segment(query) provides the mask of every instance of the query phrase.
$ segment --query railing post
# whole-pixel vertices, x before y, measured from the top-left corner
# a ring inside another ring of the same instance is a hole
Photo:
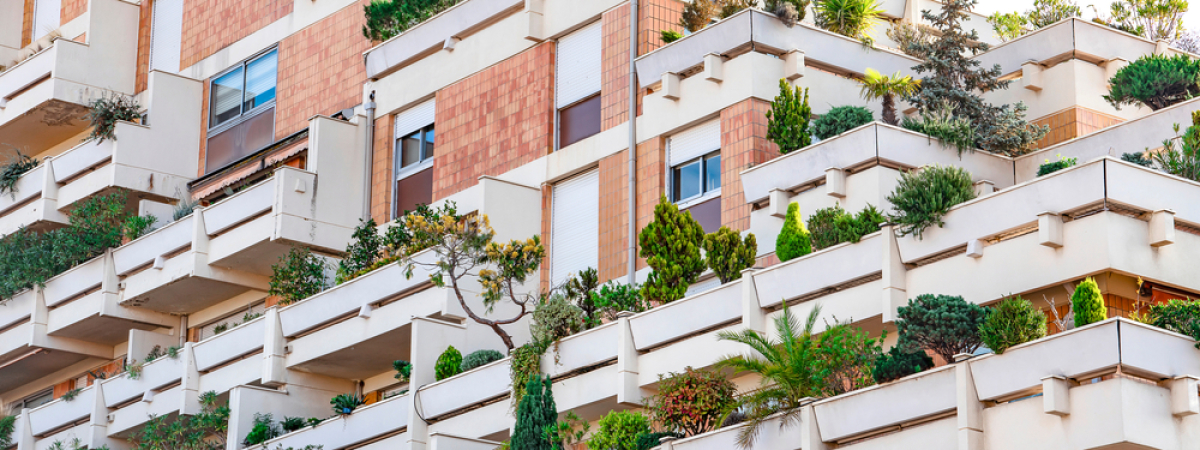
[[[36,450],[36,440],[33,434],[30,419],[30,408],[22,408],[20,415],[17,429],[15,431],[16,437],[14,440],[17,444],[17,450]]]
[[[816,420],[815,409],[810,400],[810,403],[802,407],[800,415],[801,437],[801,443],[800,448],[807,450],[826,450],[830,448],[823,440]]]
[[[899,251],[898,242],[894,232],[894,224],[885,224],[882,228],[883,247],[882,276],[882,315],[884,324],[894,322],[898,316],[898,308],[905,305],[907,301],[906,282],[906,270]]]
[[[618,314],[618,325],[619,333],[617,355],[617,364],[618,380],[617,400],[620,404],[640,406],[644,401],[638,380],[639,376],[638,360],[639,354],[634,341],[629,319],[634,313],[625,311]]]
[[[287,384],[286,353],[286,339],[283,334],[278,307],[273,307],[266,310],[264,343],[263,370],[261,381],[264,385],[275,387]]]
[[[956,387],[956,403],[958,439],[958,450],[983,450],[984,429],[983,424],[983,406],[979,399],[974,383],[970,364],[966,359],[956,363],[955,371]]]
[[[410,450],[425,450],[429,442],[428,424],[423,416],[423,409],[419,402],[421,387],[436,381],[435,372],[436,362],[441,353],[451,345],[461,350],[466,341],[466,328],[462,325],[415,316],[412,321],[411,354],[412,371],[409,381],[409,393],[407,398],[409,413],[406,445],[401,447]]]
[[[90,419],[87,442],[88,448],[97,449],[105,446],[108,442],[107,428],[108,420],[108,410],[103,392],[103,383],[95,382],[92,387],[94,398],[94,404]]]
[[[747,329],[762,333],[766,331],[766,317],[757,293],[756,283],[754,277],[756,269],[750,268],[742,271],[742,277],[741,281],[742,289],[742,324]]]
[[[181,401],[180,414],[188,415],[192,415],[200,413],[202,409],[199,399],[200,376],[197,364],[195,359],[194,342],[188,342],[184,344],[183,352],[181,356],[184,362],[183,373],[181,376],[181,394],[183,397]]]

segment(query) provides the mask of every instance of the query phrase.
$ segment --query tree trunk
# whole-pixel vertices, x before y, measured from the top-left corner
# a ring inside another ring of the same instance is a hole
[[[899,125],[896,115],[894,96],[891,94],[885,94],[882,98],[882,118],[884,122],[890,125]]]

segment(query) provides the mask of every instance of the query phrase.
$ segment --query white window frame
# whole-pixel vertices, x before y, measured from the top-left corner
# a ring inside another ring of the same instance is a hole
[[[426,153],[426,131],[432,128],[435,135],[435,144],[437,140],[436,107],[436,99],[431,99],[411,107],[404,111],[394,115],[392,150],[393,177],[389,189],[391,193],[390,209],[390,217],[395,218],[403,211],[397,211],[396,205],[398,194],[396,186],[400,181],[432,167],[434,162],[434,155]],[[415,133],[421,133],[420,159],[417,163],[407,167],[399,167],[402,160],[402,149],[400,143],[402,139]],[[400,121],[400,117],[410,113],[418,114],[417,119],[422,121],[405,124]],[[417,123],[421,123],[417,129],[412,127]]]
[[[602,21],[596,21],[578,28],[556,40],[560,47],[555,50],[555,84],[554,88],[555,98],[554,133],[554,151],[561,150],[560,134],[561,122],[560,116],[563,110],[570,108],[591,99],[602,92],[603,86],[602,72],[603,68],[603,28]],[[598,68],[593,72],[596,80],[596,89],[585,95],[563,102],[562,97],[562,86],[561,82],[564,78],[560,72],[563,62],[563,56],[566,52],[561,51],[561,46],[563,40],[584,31],[600,33],[599,47],[595,49],[597,53]],[[598,30],[590,28],[595,26]]]
[[[697,204],[701,203],[721,195],[721,185],[714,188],[707,186],[707,176],[709,163],[714,157],[721,158],[721,153],[719,149],[703,155],[672,166],[668,167],[668,192],[672,202],[682,209]],[[701,184],[701,188],[700,193],[686,198],[678,199],[674,198],[674,188],[677,181],[675,178],[675,168],[686,166],[695,163],[700,163],[700,171],[699,180]],[[724,164],[722,157],[720,164]]]

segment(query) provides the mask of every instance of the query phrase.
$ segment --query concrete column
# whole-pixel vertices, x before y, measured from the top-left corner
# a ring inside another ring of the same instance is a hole
[[[743,270],[741,279],[742,289],[742,323],[745,328],[751,330],[761,333],[765,333],[767,326],[767,315],[761,306],[760,300],[758,296],[754,274],[758,271],[752,268]]]
[[[815,410],[811,403],[801,407],[800,417],[801,437],[800,448],[806,450],[827,450],[831,447],[825,443],[822,439],[816,419]]]
[[[794,81],[805,76],[805,53],[797,49],[793,49],[784,55],[784,77],[790,81]]]
[[[681,93],[681,77],[679,74],[667,72],[662,75],[662,89],[664,98],[676,101],[680,99]]]
[[[966,361],[956,362],[955,372],[956,382],[956,400],[958,439],[958,450],[983,450],[983,404],[979,401],[971,370],[970,363]]]
[[[1053,212],[1043,212],[1038,215],[1038,230],[1039,244],[1053,248],[1061,248],[1063,245],[1063,220],[1060,214]]]
[[[1171,396],[1172,414],[1177,417],[1200,414],[1200,394],[1198,394],[1198,377],[1190,375],[1185,375],[1176,377],[1168,382],[1170,387]]]
[[[1042,378],[1043,388],[1043,409],[1044,413],[1054,415],[1065,416],[1070,414],[1069,391],[1071,382],[1066,377],[1059,375],[1053,375]]]
[[[724,59],[720,54],[714,53],[709,53],[704,58],[704,76],[706,80],[718,83],[722,82],[724,78],[724,70],[723,72]]]
[[[197,206],[192,213],[193,223],[192,243],[191,252],[195,255],[196,267],[207,267],[209,246],[210,239],[207,233],[204,217],[205,208]]]
[[[897,318],[898,308],[907,304],[906,279],[906,268],[902,260],[894,230],[894,225],[888,224],[881,228],[884,241],[882,272],[882,310],[884,323],[894,322]]]
[[[44,288],[35,286],[34,289],[34,296],[33,309],[30,320],[31,326],[29,340],[31,346],[39,346],[44,347],[49,345],[49,338],[47,335],[48,311],[44,293]]]
[[[1152,247],[1159,247],[1172,244],[1175,240],[1175,222],[1174,218],[1175,214],[1173,210],[1159,210],[1152,212],[1149,223],[1149,242]]]
[[[100,383],[93,384],[94,396],[93,394],[94,402],[86,438],[85,442],[88,448],[93,449],[100,448],[108,444],[107,426],[108,422],[108,410],[103,392],[104,391]]]
[[[846,197],[846,171],[840,168],[829,168],[825,170],[826,176],[826,193],[830,196],[841,199]]]
[[[32,428],[30,422],[29,408],[22,408],[19,418],[17,419],[16,428],[14,431],[13,441],[17,443],[17,450],[36,450],[36,440],[32,432]]]
[[[623,312],[618,315],[618,325],[619,333],[617,355],[617,366],[618,380],[617,399],[618,403],[626,405],[639,406],[643,405],[643,397],[638,380],[639,376],[638,360],[639,354],[634,341],[629,319],[634,314],[627,312]]]
[[[421,387],[436,381],[435,368],[438,357],[451,345],[462,352],[466,339],[466,326],[422,317],[414,317],[412,321],[412,331],[410,356],[413,367],[410,379],[410,392],[404,401],[408,402],[409,412],[407,440],[404,447],[411,450],[425,450],[429,442],[428,424],[421,417],[422,408],[418,405]]]
[[[194,342],[188,342],[184,344],[181,356],[184,362],[183,374],[181,376],[181,393],[182,397],[181,401],[180,414],[193,415],[201,412],[202,408],[199,399],[200,376],[194,353]]]
[[[286,355],[286,339],[282,330],[278,307],[273,307],[266,310],[263,361],[263,371],[261,380],[264,385],[271,386],[280,386],[287,383]]]

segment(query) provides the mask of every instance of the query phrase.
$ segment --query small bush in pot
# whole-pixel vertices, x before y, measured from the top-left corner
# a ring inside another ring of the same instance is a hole
[[[1158,110],[1200,95],[1200,62],[1182,54],[1171,56],[1153,54],[1143,56],[1122,68],[1109,80],[1109,93],[1103,97],[1116,108],[1127,105],[1143,105],[1153,110]]]
[[[870,123],[873,119],[873,115],[870,110],[860,106],[840,106],[833,108],[825,114],[817,118],[813,123],[813,134],[820,139],[825,140],[865,124]]]
[[[720,424],[723,417],[736,403],[734,396],[736,387],[719,372],[695,370],[688,366],[683,373],[671,373],[659,376],[659,391],[650,399],[649,409],[655,421],[669,430],[682,433],[686,436],[694,436],[714,429]]]
[[[913,350],[906,342],[906,338],[902,335],[899,342],[887,352],[880,355],[875,362],[872,373],[874,380],[878,383],[888,382],[930,369],[934,366],[934,362],[924,351],[919,349]]]
[[[393,362],[393,369],[397,372],[394,378],[403,382],[408,382],[411,376],[413,366],[409,361],[403,360],[397,360]]]
[[[686,211],[680,211],[675,203],[668,201],[664,195],[655,207],[653,219],[639,232],[638,241],[640,247],[639,256],[646,258],[647,264],[653,269],[642,287],[641,295],[645,300],[665,304],[683,298],[689,286],[694,283],[705,268],[705,263],[700,251],[705,232],[701,225]]]
[[[474,351],[463,358],[460,368],[460,372],[466,372],[499,360],[503,359],[504,355],[498,351],[490,349]]]
[[[460,373],[462,361],[462,354],[453,346],[449,346],[437,359],[435,367],[435,378],[439,381],[456,375]]]
[[[809,124],[812,113],[808,101],[808,89],[794,88],[784,78],[779,81],[779,93],[771,104],[771,109],[766,113],[768,121],[768,138],[778,145],[780,153],[784,154],[810,145],[812,140],[809,129]]]
[[[1046,335],[1046,315],[1029,301],[1019,297],[1006,298],[990,310],[987,317],[981,325],[979,331],[984,344],[996,353],[1000,354],[1010,347],[1041,338]]]
[[[534,341],[550,343],[571,335],[583,330],[586,320],[583,310],[567,301],[562,294],[554,294],[546,301],[538,305],[532,315],[532,320],[530,324],[530,330]]]
[[[893,205],[895,212],[890,218],[895,223],[899,225],[900,236],[914,235],[918,238],[922,237],[925,230],[933,225],[944,226],[942,218],[953,206],[974,199],[975,193],[971,175],[965,170],[957,167],[933,165],[917,171],[902,174],[897,187],[886,199]]]
[[[287,305],[302,300],[321,292],[328,287],[326,273],[326,262],[320,257],[314,254],[307,247],[293,246],[287,254],[281,257],[278,263],[272,266],[272,273],[269,286],[269,294],[280,298],[279,305]]]
[[[1081,327],[1095,322],[1104,321],[1107,317],[1107,311],[1104,300],[1097,283],[1093,278],[1088,277],[1077,286],[1071,297],[1072,308],[1074,313],[1075,328]]]
[[[360,397],[353,393],[349,393],[345,394],[340,394],[332,398],[330,402],[335,413],[341,415],[351,414],[356,408],[364,404],[364,400]]]
[[[285,416],[280,425],[284,432],[288,433],[299,430],[307,426],[306,420],[301,417],[291,417]]]
[[[278,424],[274,423],[272,414],[263,414],[255,413],[252,427],[243,442],[246,447],[257,445],[279,436],[282,432]]]
[[[99,143],[107,139],[116,140],[115,131],[117,121],[138,122],[145,112],[133,97],[117,94],[113,94],[100,97],[89,102],[89,111],[85,118],[90,121],[92,128],[90,135],[83,140],[86,142],[94,140]]]
[[[1051,161],[1047,158],[1044,163],[1040,165],[1037,174],[1039,177],[1053,173],[1077,165],[1077,158],[1073,157],[1064,157],[1060,154],[1058,155],[1059,161]]]
[[[16,185],[22,175],[38,167],[41,161],[26,155],[19,151],[16,151],[14,156],[0,166],[0,194],[8,193],[14,201],[17,193]]]
[[[1153,305],[1149,309],[1150,324],[1171,331],[1189,336],[1197,341],[1196,347],[1200,349],[1200,303],[1190,300],[1172,299],[1165,304]]]

